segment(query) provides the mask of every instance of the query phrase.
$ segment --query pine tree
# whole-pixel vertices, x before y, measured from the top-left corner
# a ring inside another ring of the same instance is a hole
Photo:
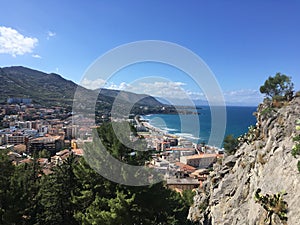
[[[14,167],[9,159],[7,155],[7,151],[1,151],[0,154],[0,224],[9,224],[5,221],[9,221],[11,216],[10,213],[10,205],[12,197],[10,190],[10,180],[14,172]]]
[[[42,174],[41,168],[39,167],[38,163],[35,158],[33,161],[34,162],[22,164],[14,167],[13,172],[10,178],[10,182],[9,186],[7,190],[7,195],[10,199],[9,204],[9,208],[7,211],[7,216],[5,219],[6,224],[36,224],[36,216],[40,208],[39,205],[39,201],[37,197],[37,194],[39,190],[40,177]]]
[[[71,154],[64,162],[62,165],[58,165],[53,169],[53,173],[42,178],[41,187],[39,193],[40,202],[42,210],[37,217],[40,224],[58,225],[62,224],[66,225],[77,224],[74,217],[75,205],[71,202],[72,195],[74,191],[77,187],[77,181],[73,171],[76,158]]]

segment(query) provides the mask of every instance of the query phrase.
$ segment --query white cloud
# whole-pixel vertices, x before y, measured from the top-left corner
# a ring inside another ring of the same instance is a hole
[[[238,105],[256,105],[261,102],[262,102],[263,98],[263,96],[258,90],[248,89],[241,89],[239,90],[235,90],[224,92],[224,95],[226,102],[230,103],[234,103]]]
[[[118,85],[111,82],[110,83],[105,85],[105,88],[109,89],[118,90],[125,90],[130,91],[133,87],[129,84],[125,82],[122,82]]]
[[[38,42],[38,38],[25,37],[16,30],[9,27],[0,26],[0,53],[9,54],[15,57],[18,55],[23,55],[27,53],[31,53],[33,49],[34,49]]]
[[[135,93],[151,95],[151,96],[160,98],[173,103],[171,104],[188,104],[192,100],[200,100],[206,101],[206,97],[204,93],[200,91],[194,91],[186,90],[187,84],[182,82],[163,81],[143,82],[137,82],[131,83],[121,82],[120,84],[116,84],[112,82],[106,83],[104,79],[99,79],[91,81],[84,79],[81,84],[81,85],[90,89],[96,89],[102,87],[110,89],[127,91]],[[235,90],[227,91],[223,93],[225,100],[228,105],[257,105],[263,100],[263,96],[259,92],[258,90],[248,89],[241,89]],[[211,101],[219,102],[219,100],[212,98]]]
[[[191,91],[187,91],[187,94],[192,98],[190,99],[197,100],[205,100],[205,96],[204,93],[200,92]]]
[[[172,98],[173,100],[174,98],[183,99],[188,97],[188,92],[183,89],[183,88],[186,84],[182,82],[162,81],[155,81],[151,82],[140,82],[129,84],[125,82],[123,82],[119,84],[110,83],[105,87],[109,89],[123,90],[141,94],[147,94],[155,97],[159,97],[168,99]]]
[[[89,80],[85,78],[81,81],[80,85],[88,89],[94,90],[99,88],[103,87],[104,84],[105,86],[106,81],[103,79],[97,78],[99,79],[93,80]]]
[[[47,34],[47,40],[48,40],[52,37],[56,36],[56,33],[51,31],[48,31]]]
[[[166,100],[181,102],[180,104],[185,103],[184,101],[197,100],[201,100],[206,101],[206,97],[204,93],[200,91],[194,91],[186,90],[187,84],[181,82],[161,81],[155,82],[142,82],[130,84],[123,82],[118,85],[111,83],[107,88],[120,90],[124,90],[136,93],[147,94],[156,97],[164,98]],[[226,103],[230,105],[258,105],[263,99],[263,97],[258,90],[248,89],[240,89],[238,90],[234,90],[228,91],[223,93]],[[212,97],[211,101],[219,102],[219,100]]]
[[[43,58],[41,56],[37,54],[33,54],[32,57],[35,58],[40,58],[38,59]]]

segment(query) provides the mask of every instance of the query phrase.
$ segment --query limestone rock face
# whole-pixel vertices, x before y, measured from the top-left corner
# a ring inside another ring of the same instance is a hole
[[[296,122],[300,117],[300,97],[295,97],[293,100],[285,104],[282,108],[272,109],[268,107],[266,103],[260,104],[256,113],[257,121],[256,127],[253,129],[244,142],[242,142],[234,155],[225,157],[222,164],[216,164],[207,181],[204,182],[202,188],[197,189],[197,193],[194,199],[194,203],[189,212],[188,218],[197,224],[206,225],[232,225],[237,224],[241,225],[286,224],[295,225],[300,224],[300,174],[297,168],[297,163],[300,157],[296,158],[292,156],[291,151],[294,144],[292,138],[300,132],[296,130]],[[263,194],[274,194],[284,191],[288,194],[283,197],[288,204],[287,222],[281,221],[277,215],[273,214],[271,218],[272,222],[266,220],[267,216],[267,212],[260,204],[255,202],[254,195],[259,187]]]

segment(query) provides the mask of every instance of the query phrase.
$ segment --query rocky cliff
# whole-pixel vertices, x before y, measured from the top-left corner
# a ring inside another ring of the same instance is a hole
[[[266,103],[259,105],[256,115],[257,119],[257,124],[249,130],[249,133],[242,138],[239,147],[234,155],[226,156],[223,161],[214,165],[214,171],[198,190],[194,199],[194,203],[189,212],[188,218],[197,224],[206,225],[228,225],[239,224],[243,225],[282,224],[288,224],[295,225],[300,224],[300,174],[297,168],[297,164],[300,157],[296,158],[292,156],[291,152],[294,145],[293,137],[300,134],[296,127],[297,120],[300,119],[300,97],[296,97],[289,102],[284,103],[280,108],[271,107]],[[265,203],[271,198],[271,204],[276,205],[272,208]],[[255,193],[263,200],[259,202],[255,198]],[[283,191],[287,193],[285,195],[278,194]],[[272,201],[277,198],[277,204]],[[257,190],[262,190],[259,194]]]

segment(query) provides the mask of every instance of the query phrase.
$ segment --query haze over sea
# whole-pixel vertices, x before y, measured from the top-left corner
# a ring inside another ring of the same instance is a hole
[[[156,127],[170,134],[174,134],[183,137],[196,143],[200,143],[204,142],[207,143],[211,132],[211,114],[209,106],[201,106],[201,109],[197,109],[200,114],[198,115],[191,115],[157,114],[147,115],[143,117],[148,120],[151,125]],[[235,106],[226,106],[227,116],[227,121],[225,135],[232,134],[237,137],[247,132],[249,126],[256,124],[256,117],[252,114],[256,111],[256,107],[252,106],[247,107]],[[198,116],[199,120],[199,127],[196,121]]]

